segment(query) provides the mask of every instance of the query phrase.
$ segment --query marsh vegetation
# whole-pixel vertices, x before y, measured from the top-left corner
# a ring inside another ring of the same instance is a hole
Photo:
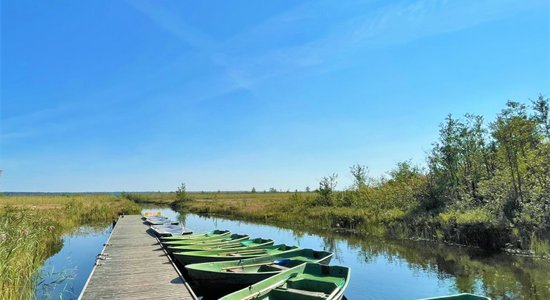
[[[230,217],[202,216],[194,214],[186,214],[180,216],[187,225],[198,231],[202,231],[214,228],[227,229],[233,232],[252,232],[258,236],[268,236],[280,243],[299,245],[304,248],[316,248],[334,252],[333,264],[348,265],[352,270],[352,279],[346,293],[347,299],[416,299],[424,297],[464,292],[474,293],[487,296],[493,299],[550,299],[550,281],[548,275],[550,260],[499,253],[490,253],[478,248],[453,245],[430,241],[415,241],[404,239],[394,239],[372,235],[366,235],[348,231],[339,231],[319,226],[304,226],[298,223],[287,222],[268,225],[266,220],[244,221],[242,217]]]
[[[410,240],[428,240],[472,246],[493,252],[505,249],[512,252],[545,258],[550,258],[550,139],[549,100],[540,97],[529,104],[509,102],[493,121],[486,124],[482,116],[466,115],[462,118],[455,118],[449,115],[440,126],[439,137],[426,157],[427,164],[423,169],[408,161],[400,162],[384,176],[376,177],[369,176],[368,167],[357,163],[349,168],[354,181],[350,187],[338,188],[338,173],[323,177],[314,191],[277,192],[274,188],[262,192],[253,188],[251,192],[188,192],[184,183],[173,193],[123,193],[119,196],[107,195],[0,195],[0,291],[5,299],[24,299],[33,297],[40,267],[47,258],[61,249],[63,235],[82,225],[103,226],[109,223],[120,213],[139,213],[140,207],[136,204],[153,203],[172,207],[183,212],[212,215],[322,233],[326,235],[335,230],[353,233],[358,240],[375,237]],[[539,280],[547,280],[547,274],[528,275]],[[436,255],[425,249],[426,256]]]
[[[263,220],[269,222],[289,222],[306,226],[347,229],[362,233],[401,238],[426,239],[479,247],[491,251],[506,249],[546,257],[550,255],[550,136],[549,101],[542,96],[528,104],[509,101],[493,121],[487,124],[482,116],[467,114],[462,119],[449,115],[440,126],[439,137],[428,154],[426,167],[421,168],[408,161],[400,162],[384,176],[370,177],[366,166],[359,164],[350,167],[350,172],[355,182],[350,186],[337,190],[338,174],[333,174],[322,178],[317,189],[313,192],[278,193],[274,191],[241,193],[191,193],[185,201],[179,201],[178,206],[190,212],[238,217],[249,220]],[[171,197],[175,201],[175,194],[166,194]],[[141,195],[150,200],[153,196]],[[166,204],[169,198],[163,198]]]
[[[111,222],[120,213],[139,213],[140,209],[135,203],[124,198],[107,195],[46,195],[8,196],[2,195],[0,199],[0,293],[3,299],[30,299],[35,297],[35,290],[37,283],[41,281],[39,270],[47,258],[56,253],[62,248],[63,244],[62,236],[73,231],[83,225],[103,227]]]

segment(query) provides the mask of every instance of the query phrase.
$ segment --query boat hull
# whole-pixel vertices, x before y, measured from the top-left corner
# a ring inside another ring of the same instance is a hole
[[[198,264],[194,264],[186,266],[186,270],[193,284],[201,289],[205,289],[210,286],[223,287],[223,291],[222,295],[231,292],[238,290],[266,279],[281,272],[286,268],[294,267],[307,262],[326,264],[330,263],[333,253],[324,251],[316,251],[309,249],[300,249],[300,250],[281,254],[242,260],[236,260],[225,262],[214,262]],[[279,263],[273,267],[274,262]]]
[[[263,246],[252,249],[234,250],[226,250],[204,251],[182,252],[176,252],[172,253],[174,257],[180,264],[185,265],[198,263],[227,261],[252,258],[257,257],[282,253],[283,252],[298,249],[298,247],[291,247],[284,245],[279,245],[275,246]]]
[[[214,231],[203,233],[197,233],[184,236],[179,236],[161,237],[161,241],[169,241],[186,240],[190,240],[203,238],[212,237],[219,237],[228,236],[231,234],[230,231],[226,230],[214,230]]]
[[[196,244],[205,243],[214,243],[221,242],[225,240],[230,240],[233,236],[228,234],[227,235],[219,236],[213,236],[203,237],[188,239],[166,240],[161,240],[161,244],[165,247],[174,246],[180,246]]]
[[[420,300],[490,300],[490,298],[467,293],[463,293],[459,294],[451,295],[434,297],[419,299]]]
[[[181,225],[153,225],[152,224],[151,229],[155,235],[159,237],[168,236],[181,236],[189,234],[192,234],[192,231],[184,227],[180,224]]]
[[[167,246],[166,249],[169,253],[176,252],[200,251],[209,250],[224,249],[237,248],[242,247],[242,242],[250,241],[248,235],[239,235],[241,236],[234,239],[218,240],[209,242],[199,243],[187,245],[177,245]]]
[[[250,286],[220,298],[220,300],[265,299],[273,300],[294,299],[322,299],[335,300],[342,299],[350,277],[350,270],[348,267],[336,266],[329,266],[312,263],[305,263],[277,274]]]

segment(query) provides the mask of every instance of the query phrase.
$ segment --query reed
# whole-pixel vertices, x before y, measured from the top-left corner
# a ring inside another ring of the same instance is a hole
[[[320,228],[332,230],[348,231],[366,235],[404,239],[426,239],[479,247],[489,251],[500,251],[508,247],[514,247],[513,238],[508,229],[495,223],[493,218],[485,209],[477,208],[458,210],[447,210],[434,216],[400,207],[386,207],[374,198],[359,205],[320,205],[316,204],[317,194],[313,193],[295,192],[297,193],[191,193],[192,201],[188,201],[182,211],[191,213],[215,215],[243,220],[280,225],[287,223],[303,228]],[[536,256],[548,257],[550,250],[547,234],[537,232],[532,235],[528,232],[524,237],[526,241],[523,246],[517,248],[522,250],[531,249]],[[341,198],[349,197],[350,191],[334,192],[335,203],[342,202]]]
[[[58,252],[63,246],[62,236],[73,231],[82,225],[105,226],[120,213],[137,213],[141,210],[136,204],[126,199],[109,195],[81,195],[59,196],[0,196],[0,293],[3,299],[30,299],[35,298],[35,287],[40,280],[39,271],[45,260],[50,256]]]
[[[31,209],[26,209],[11,207],[5,207],[0,220],[0,291],[4,299],[28,299],[33,297],[34,291],[34,285],[39,268],[45,259],[59,250],[62,243],[61,236],[61,226],[51,219],[41,216],[38,211]]]
[[[550,244],[548,241],[538,238],[536,234],[532,233],[530,240],[530,248],[536,256],[542,257],[546,257],[550,258]]]

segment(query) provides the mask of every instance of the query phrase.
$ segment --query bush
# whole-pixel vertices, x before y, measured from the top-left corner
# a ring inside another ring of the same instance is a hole
[[[179,186],[176,192],[175,191],[176,196],[176,200],[171,203],[171,205],[172,209],[177,210],[175,211],[183,209],[191,199],[187,192],[186,191],[186,187],[185,183],[182,183],[180,187]]]

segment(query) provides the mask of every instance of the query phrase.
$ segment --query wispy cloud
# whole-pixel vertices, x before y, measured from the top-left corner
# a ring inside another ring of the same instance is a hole
[[[221,94],[238,89],[245,89],[256,96],[260,91],[255,87],[265,82],[294,74],[325,72],[353,63],[354,55],[366,48],[394,46],[427,37],[466,29],[486,22],[503,18],[548,4],[543,1],[523,1],[503,0],[459,1],[417,0],[387,4],[376,1],[358,1],[339,3],[331,1],[314,1],[301,4],[273,17],[254,27],[245,29],[240,33],[223,41],[216,41],[182,21],[182,17],[149,2],[129,2],[137,9],[163,28],[209,57],[212,63],[223,68],[223,72],[215,76],[226,76],[228,85],[220,87]],[[299,35],[305,37],[289,45],[288,38]],[[204,93],[219,95],[209,90]],[[199,97],[206,100],[210,97]]]
[[[320,68],[324,70],[337,68],[352,63],[355,57],[349,54],[357,54],[367,48],[395,46],[431,36],[449,33],[477,26],[483,23],[504,18],[549,4],[544,1],[517,1],[509,0],[453,1],[421,0],[419,1],[403,1],[376,7],[370,1],[363,5],[368,9],[361,9],[357,3],[348,4],[343,9],[341,3],[332,2],[332,8],[323,2],[312,2],[275,17],[255,28],[225,43],[226,47],[239,49],[239,43],[248,46],[268,37],[272,39],[280,39],[282,44],[285,37],[296,35],[298,31],[307,32],[309,26],[318,25],[326,30],[312,40],[304,40],[302,44],[283,47],[275,47],[258,52],[255,56],[250,57],[247,50],[247,58],[237,55],[233,64],[239,65],[243,74],[247,74],[252,78],[271,78],[296,72],[307,71],[312,68],[314,72]],[[326,10],[340,10],[347,9],[346,13],[341,13],[340,18],[335,20],[325,14]],[[269,76],[260,75],[266,70]],[[330,26],[326,26],[328,18]],[[238,53],[237,49],[232,53]]]
[[[250,89],[251,85],[248,79],[242,77],[241,73],[226,62],[224,52],[218,49],[219,43],[204,33],[190,26],[184,21],[182,17],[164,8],[156,2],[142,1],[129,1],[130,6],[139,11],[160,27],[177,37],[190,46],[198,51],[205,56],[209,58],[210,62],[222,69],[222,74],[231,80],[230,86],[222,88],[223,92],[238,89],[245,89],[254,94],[254,91]],[[213,93],[218,96],[221,93]]]
[[[162,7],[161,3],[149,1],[126,1],[129,5],[143,14],[160,27],[184,41],[193,47],[202,51],[206,51],[210,52],[214,45],[215,44],[211,38],[189,26],[178,16],[174,13]]]
[[[186,103],[205,101],[238,90],[245,90],[261,101],[263,90],[260,86],[282,79],[287,80],[295,76],[312,76],[349,66],[369,48],[394,47],[419,39],[466,29],[491,21],[505,18],[526,11],[548,6],[548,1],[478,0],[460,1],[419,0],[415,1],[401,1],[388,4],[382,1],[312,1],[297,5],[250,28],[243,28],[241,32],[224,40],[217,40],[186,23],[178,14],[163,7],[162,3],[149,1],[127,1],[131,6],[159,27],[187,44],[220,71],[187,81],[169,90],[155,91],[153,97],[158,101],[167,103],[180,99]],[[55,126],[44,126],[60,117],[74,114],[84,116],[105,110],[107,105],[114,106],[118,102],[127,102],[144,93],[150,86],[142,82],[153,82],[171,72],[177,73],[177,68],[194,59],[186,54],[173,59],[172,66],[161,66],[147,74],[141,80],[129,82],[121,81],[105,87],[98,87],[98,91],[77,102],[66,101],[64,105],[2,120],[2,137],[4,141],[31,137],[38,134],[56,131]],[[99,108],[94,107],[95,99],[103,99]]]
[[[377,46],[382,45],[405,43],[419,38],[462,30],[490,21],[500,19],[549,4],[545,1],[524,1],[502,0],[461,1],[421,0],[419,1],[403,2],[382,7],[378,10],[354,20],[357,24],[352,32],[355,41]]]

